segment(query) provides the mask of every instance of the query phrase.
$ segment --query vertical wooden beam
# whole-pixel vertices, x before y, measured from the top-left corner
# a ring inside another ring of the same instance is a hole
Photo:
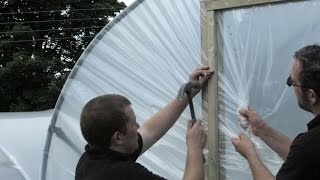
[[[204,114],[207,114],[208,126],[208,142],[207,146],[209,151],[209,156],[207,159],[207,163],[206,167],[208,180],[220,180],[219,149],[219,142],[218,115],[218,70],[217,47],[217,38],[216,27],[217,25],[215,11],[207,11],[207,4],[208,0],[202,0],[201,5],[201,43],[202,49],[201,53],[202,57],[202,63],[207,65],[216,72],[210,80],[207,87],[203,92],[203,106]]]
[[[201,47],[200,51],[201,53],[201,61],[203,65],[207,65],[208,67],[207,52],[208,48],[207,47],[207,21],[208,23],[207,16],[206,4],[203,2],[208,0],[202,0],[200,4],[200,13],[201,41]],[[209,124],[208,123],[208,86],[204,86],[204,87],[201,92],[202,92],[202,117],[205,125]],[[206,162],[204,167],[205,173],[205,177],[207,177],[209,176],[209,172],[211,169],[210,163],[208,156],[208,152],[210,151],[206,151],[204,154],[206,159]],[[207,145],[206,150],[208,150],[208,142]],[[204,126],[208,128],[206,129],[209,130],[208,126]]]
[[[219,140],[218,117],[218,74],[217,43],[217,21],[215,11],[208,11],[208,48],[208,63],[211,68],[215,70],[215,73],[213,77],[210,81],[208,85],[208,123],[209,133],[208,131],[209,153],[210,165],[211,165],[209,173],[209,180],[219,180],[220,169],[219,158]]]

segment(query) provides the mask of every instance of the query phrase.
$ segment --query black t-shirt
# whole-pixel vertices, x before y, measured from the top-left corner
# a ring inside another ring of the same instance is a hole
[[[154,174],[148,170],[140,164],[135,162],[139,156],[141,152],[143,144],[142,138],[140,134],[139,135],[138,142],[139,146],[137,150],[132,154],[125,154],[108,149],[103,151],[90,148],[87,144],[85,148],[86,152],[80,158],[76,169],[75,180],[162,180],[166,179]]]
[[[277,180],[320,180],[320,115],[308,123],[308,131],[304,133],[299,134],[294,140],[291,146],[287,159],[282,166],[278,173],[276,177]]]

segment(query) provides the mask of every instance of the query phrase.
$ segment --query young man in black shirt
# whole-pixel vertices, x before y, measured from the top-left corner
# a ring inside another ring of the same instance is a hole
[[[183,97],[182,100],[175,99],[154,115],[140,127],[136,120],[135,114],[131,106],[131,102],[127,98],[120,95],[112,94],[97,97],[89,101],[82,110],[80,126],[83,136],[88,143],[85,148],[86,152],[81,157],[77,165],[75,179],[78,180],[103,180],[107,179],[122,180],[148,180],[165,179],[149,171],[140,164],[135,162],[138,157],[147,150],[163,136],[174,124],[188,104],[187,96]],[[189,121],[186,138],[187,144],[187,158],[184,179],[204,179],[204,174],[202,152],[205,147],[207,137],[201,124],[201,121],[198,121],[192,126]],[[190,76],[190,81],[196,82],[199,86],[192,91],[193,98],[198,93],[213,73],[208,67],[200,67],[193,72]]]
[[[275,129],[267,125],[257,113],[252,109],[244,109],[239,112],[251,123],[253,133],[259,137],[285,161],[276,176],[276,177],[266,168],[259,158],[257,154],[253,143],[242,133],[239,135],[239,139],[233,138],[232,142],[238,152],[248,160],[253,176],[255,180],[270,180],[274,179],[281,180],[316,180],[320,179],[320,95],[320,45],[309,45],[297,51],[294,56],[294,61],[292,66],[291,73],[287,80],[287,84],[289,87],[293,87],[297,98],[299,107],[314,114],[315,118],[308,123],[308,131],[300,134],[292,141],[292,140]]]

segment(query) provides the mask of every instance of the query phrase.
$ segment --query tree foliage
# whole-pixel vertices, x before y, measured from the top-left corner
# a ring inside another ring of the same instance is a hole
[[[113,17],[126,6],[123,2],[120,3],[116,0],[56,0],[52,1],[44,0],[5,0],[0,2],[0,111],[27,111],[42,110],[53,108],[56,102],[64,83],[75,63],[89,43],[94,37],[109,21]]]

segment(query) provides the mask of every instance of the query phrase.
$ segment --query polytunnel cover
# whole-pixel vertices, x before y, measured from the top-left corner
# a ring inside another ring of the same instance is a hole
[[[138,0],[121,13],[99,33],[79,59],[64,87],[57,104],[48,135],[43,158],[41,179],[53,180],[60,179],[69,180],[73,179],[76,165],[86,143],[82,137],[79,124],[80,114],[82,108],[91,98],[108,93],[114,93],[123,95],[129,98],[136,114],[138,123],[143,124],[145,120],[159,110],[175,97],[181,84],[187,81],[189,73],[201,64],[201,58],[205,60],[204,54],[205,50],[201,50],[200,33],[200,2],[196,0]],[[251,175],[247,162],[235,151],[230,141],[241,131],[238,120],[238,112],[240,108],[253,107],[274,127],[279,129],[293,138],[299,132],[305,130],[305,123],[312,117],[298,108],[293,92],[286,87],[285,80],[289,74],[294,51],[308,44],[315,43],[314,39],[318,39],[320,19],[318,15],[320,2],[315,0],[273,4],[220,11],[217,15],[218,21],[218,74],[219,98],[219,157],[221,169],[220,173],[222,179],[250,179]],[[149,150],[137,160],[154,173],[169,179],[182,179],[186,155],[185,135],[187,123],[190,115],[187,108],[177,122],[166,135]],[[273,173],[277,172],[282,162],[279,157],[258,139],[252,135],[254,141],[263,160]],[[201,97],[197,96],[194,101],[197,118],[203,118],[207,123],[207,116],[202,111],[202,104]]]
[[[98,34],[82,55],[73,70],[65,85],[58,101],[52,121],[43,161],[42,179],[54,180],[59,179],[69,180],[74,179],[75,167],[80,156],[84,150],[85,141],[82,137],[79,124],[81,110],[85,103],[96,96],[108,93],[120,94],[128,97],[136,114],[138,123],[141,124],[171,100],[175,98],[181,84],[186,82],[191,71],[200,65],[200,4],[198,0],[145,0],[135,2],[120,14]],[[183,115],[168,133],[137,161],[155,173],[170,179],[180,179],[183,174],[186,154],[185,133],[190,114]],[[201,100],[199,96],[195,100],[197,117],[201,118]]]

